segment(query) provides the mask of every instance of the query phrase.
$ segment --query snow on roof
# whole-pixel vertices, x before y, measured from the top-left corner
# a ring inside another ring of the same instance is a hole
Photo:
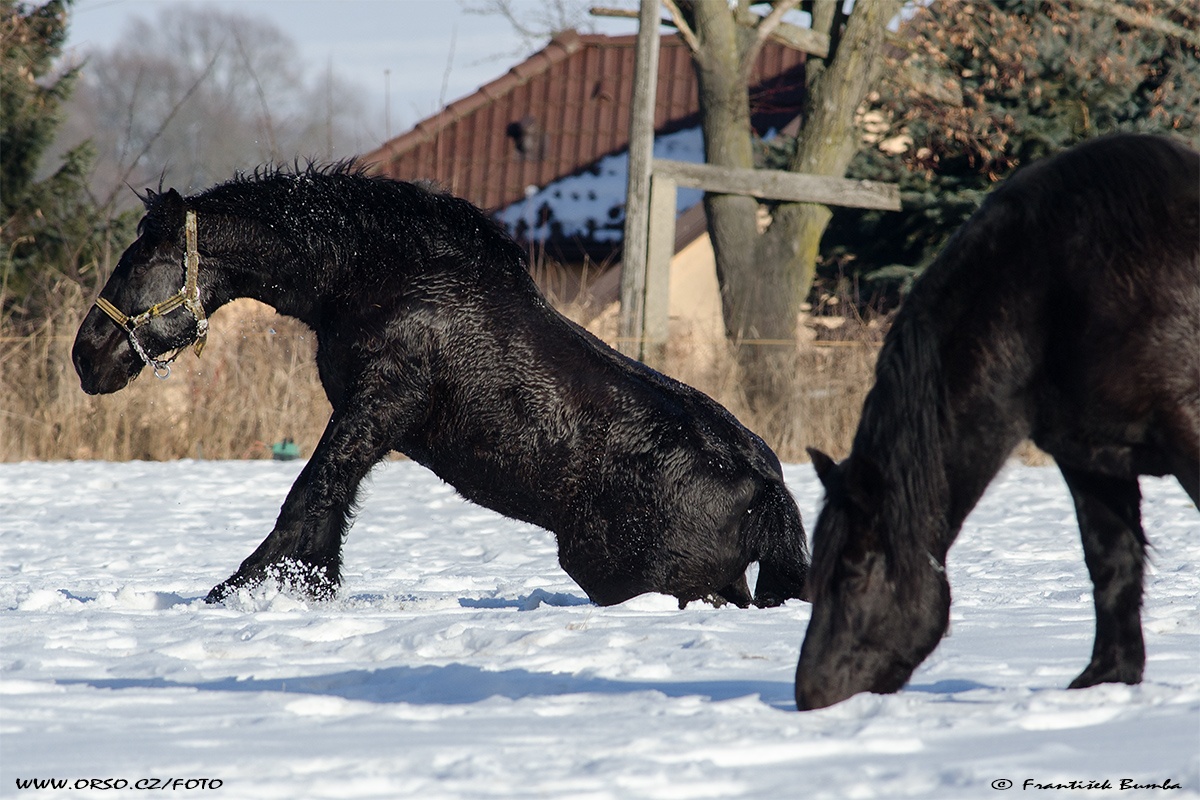
[[[543,187],[527,186],[525,198],[500,210],[494,217],[519,239],[532,242],[544,242],[549,238],[579,238],[592,241],[616,243],[623,239],[624,204],[628,174],[628,151],[600,159],[589,170],[554,181]],[[704,162],[702,135],[698,126],[656,138],[653,157],[696,163]],[[680,213],[700,201],[704,192],[700,190],[683,188],[677,191],[676,211]]]

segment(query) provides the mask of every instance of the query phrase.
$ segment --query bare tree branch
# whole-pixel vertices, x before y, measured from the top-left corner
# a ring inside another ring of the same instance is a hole
[[[243,43],[241,35],[235,31],[234,38],[246,69],[249,73],[255,88],[264,120],[271,161],[276,161],[280,159],[279,149],[277,145],[272,118],[268,105],[266,95],[261,82]]]
[[[1132,26],[1151,29],[1182,40],[1200,48],[1200,35],[1195,31],[1176,24],[1161,16],[1142,12],[1136,9],[1106,0],[1078,0],[1079,4],[1095,12],[1106,13]]]
[[[680,9],[674,0],[662,0],[663,4],[667,9],[672,19],[674,25],[694,56],[701,57],[701,50],[699,42],[695,34],[685,20]]]
[[[130,162],[105,201],[104,207],[110,207],[119,191],[128,181],[139,161],[146,155],[180,110],[207,79],[215,67],[223,49],[219,48],[211,57],[203,72],[195,80],[180,99],[176,102],[160,124],[153,135],[149,137],[139,152]]]
[[[822,58],[828,56],[830,49],[830,38],[822,31],[800,27],[787,22],[781,22],[769,33],[769,37],[791,48]],[[597,17],[638,18],[638,11],[628,9],[594,6],[589,9],[589,13]],[[677,27],[675,21],[668,18],[660,19],[660,24],[666,27]],[[753,20],[760,18],[752,12],[746,11],[751,21],[747,24],[753,25]]]
[[[773,5],[770,12],[765,16],[760,18],[755,27],[755,38],[743,54],[740,69],[743,79],[748,80],[758,56],[766,41],[783,21],[783,16],[798,5],[799,0],[778,0]]]
[[[518,10],[511,0],[460,0],[459,5],[465,13],[485,16],[494,15],[500,16],[510,24],[526,46],[538,45],[547,38],[567,29],[586,27],[586,15],[574,0],[543,0],[536,11],[527,9]]]
[[[770,12],[759,20],[755,26],[756,30],[756,38],[759,43],[764,42],[783,21],[784,16],[798,5],[801,0],[776,0]]]

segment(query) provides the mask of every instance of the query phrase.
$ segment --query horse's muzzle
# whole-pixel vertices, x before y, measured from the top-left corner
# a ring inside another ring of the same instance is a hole
[[[111,394],[127,386],[140,371],[142,364],[130,348],[121,348],[121,340],[117,335],[104,336],[86,329],[87,320],[80,330],[72,349],[72,362],[80,381],[81,390],[90,395]],[[97,338],[102,343],[96,344]]]

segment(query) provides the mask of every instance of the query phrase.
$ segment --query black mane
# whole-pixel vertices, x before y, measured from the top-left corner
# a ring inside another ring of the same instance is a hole
[[[1024,274],[1034,261],[1050,259],[1082,265],[1079,269],[1143,271],[1147,252],[1185,253],[1196,248],[1185,232],[1196,229],[1197,204],[1190,204],[1192,218],[1172,227],[1162,223],[1179,215],[1178,198],[1164,188],[1179,185],[1179,177],[1188,173],[1187,151],[1166,141],[1147,148],[1145,137],[1118,135],[1096,140],[1019,170],[987,197],[979,210],[955,233],[903,304],[879,354],[875,384],[865,401],[845,480],[879,484],[884,499],[876,509],[884,549],[899,577],[928,567],[926,554],[914,542],[938,549],[952,533],[944,524],[950,501],[947,482],[946,439],[956,436],[946,410],[946,388],[955,378],[942,362],[949,332],[969,328],[972,320],[995,312],[987,304],[1011,271]],[[818,550],[813,564],[814,586],[826,584],[832,565],[827,554],[841,547]],[[1066,247],[1077,251],[1070,257],[1058,255]]]
[[[460,258],[469,263],[488,262],[490,271],[499,266],[511,272],[524,271],[524,255],[499,224],[468,202],[428,184],[403,182],[368,172],[368,166],[352,159],[325,164],[320,163],[264,165],[184,199],[185,207],[196,210],[201,217],[253,219],[299,258],[316,257],[331,263],[366,268],[392,260],[383,254],[389,247],[420,254],[420,260]],[[147,212],[142,224],[154,225],[162,213],[164,194],[160,192],[143,197]],[[437,224],[440,235],[430,240],[428,225]],[[420,218],[420,226],[409,222]]]
[[[861,513],[869,500],[877,501],[872,529],[882,536],[881,544],[894,577],[900,586],[910,585],[903,578],[929,566],[929,558],[943,539],[948,491],[943,450],[944,406],[941,358],[932,322],[914,309],[899,315],[888,335],[877,362],[875,383],[865,401],[862,419],[838,487],[828,487],[827,507],[843,507],[855,503]],[[837,559],[851,532],[845,513],[836,513],[820,531],[823,546],[815,552],[812,567],[813,585],[818,593],[832,581]]]

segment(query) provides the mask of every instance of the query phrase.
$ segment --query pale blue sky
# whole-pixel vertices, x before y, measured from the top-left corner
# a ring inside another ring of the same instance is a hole
[[[295,42],[315,71],[332,62],[334,73],[360,87],[372,115],[371,126],[382,138],[385,131],[385,70],[390,70],[390,134],[397,135],[437,110],[441,102],[452,102],[497,77],[530,54],[503,18],[465,13],[459,0],[77,0],[73,10],[67,49],[82,57],[89,48],[108,48],[117,42],[131,18],[157,19],[162,8],[171,5],[211,6],[269,20]],[[637,20],[591,18],[598,32],[613,34],[635,33]],[[637,0],[605,0],[604,5],[637,8]],[[518,8],[538,8],[543,0],[515,0]]]

